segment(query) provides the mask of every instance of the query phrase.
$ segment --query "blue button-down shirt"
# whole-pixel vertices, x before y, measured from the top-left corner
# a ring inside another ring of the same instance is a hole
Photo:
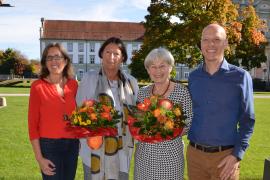
[[[246,71],[240,68],[230,64],[224,59],[221,66],[217,72],[211,75],[204,70],[204,65],[202,64],[190,74],[189,81],[189,87],[193,103],[193,118],[191,128],[188,135],[189,140],[199,144],[211,146],[219,146],[234,145],[233,155],[238,158],[242,159],[250,138],[253,132],[255,120],[252,81],[250,74]]]

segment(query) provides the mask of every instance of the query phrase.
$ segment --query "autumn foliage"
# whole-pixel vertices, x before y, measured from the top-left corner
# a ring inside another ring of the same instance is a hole
[[[266,60],[264,53],[265,42],[266,40],[262,32],[266,27],[264,22],[259,18],[251,4],[245,7],[241,7],[230,0],[220,0],[216,1],[210,0],[198,0],[194,1],[186,0],[151,0],[151,3],[148,9],[149,14],[145,16],[144,26],[146,31],[144,37],[143,45],[139,51],[133,55],[132,62],[130,66],[132,74],[139,79],[147,79],[148,77],[146,72],[143,68],[138,71],[138,67],[143,67],[143,61],[147,54],[154,48],[161,46],[165,47],[171,51],[177,63],[185,64],[191,67],[195,66],[202,61],[202,57],[200,50],[200,40],[202,29],[207,25],[214,22],[218,23],[226,29],[229,43],[229,47],[225,53],[227,60],[231,63],[238,65],[238,60],[242,59],[244,64],[242,64],[248,68],[257,67]]]

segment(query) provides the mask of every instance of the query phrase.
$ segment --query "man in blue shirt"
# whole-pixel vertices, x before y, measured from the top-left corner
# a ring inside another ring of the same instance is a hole
[[[240,68],[230,64],[224,59],[224,51],[228,45],[225,29],[221,26],[217,24],[210,24],[203,29],[201,40],[201,51],[204,57],[204,62],[195,70],[190,74],[189,81],[189,87],[193,103],[193,121],[188,136],[190,143],[187,152],[188,174],[190,180],[229,179],[239,179],[239,161],[242,159],[246,149],[247,149],[249,140],[253,132],[255,120],[254,113],[253,95],[252,80],[248,72]]]

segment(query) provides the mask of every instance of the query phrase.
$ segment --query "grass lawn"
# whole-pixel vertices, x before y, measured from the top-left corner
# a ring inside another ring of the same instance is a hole
[[[41,179],[38,164],[36,163],[28,137],[27,122],[27,117],[28,97],[6,97],[8,106],[0,109],[0,142],[1,146],[0,151],[0,180],[9,180],[20,179],[24,180]],[[268,136],[270,124],[269,118],[270,114],[269,107],[270,109],[270,99],[255,99],[256,121],[255,131],[251,141],[250,146],[241,164],[241,180],[262,179],[263,173],[264,159],[270,157],[270,136]],[[79,158],[76,180],[83,180],[83,174],[81,162]],[[4,89],[0,88],[0,94]],[[132,178],[133,172],[131,172],[131,180]]]
[[[18,93],[25,94],[30,93],[30,88],[24,87],[15,87],[17,88],[11,87],[0,87],[0,94],[3,93],[14,94]]]

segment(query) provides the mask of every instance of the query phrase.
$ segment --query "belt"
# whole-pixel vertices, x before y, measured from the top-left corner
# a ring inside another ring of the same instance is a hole
[[[205,152],[211,153],[220,152],[225,150],[230,149],[234,147],[233,145],[221,146],[206,146],[198,144],[195,143],[190,141],[190,145],[197,149],[202,151]]]

